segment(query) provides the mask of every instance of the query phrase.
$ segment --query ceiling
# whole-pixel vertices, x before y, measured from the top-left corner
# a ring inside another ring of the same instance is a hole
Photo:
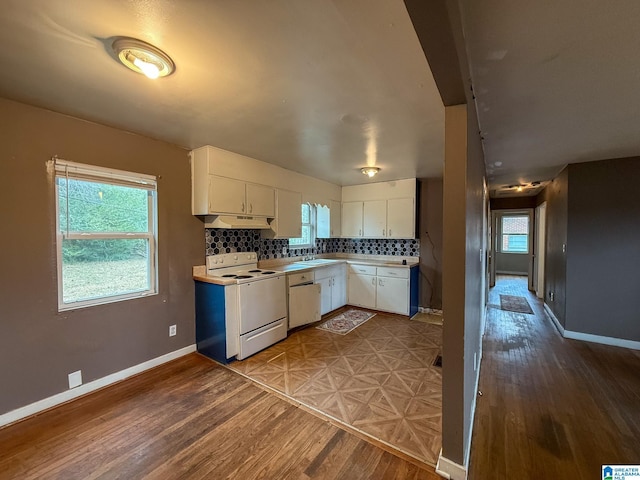
[[[552,179],[565,164],[640,155],[640,136],[638,130],[640,115],[640,30],[640,3],[636,0],[617,0],[613,2],[598,0],[567,0],[549,1],[513,0],[461,0],[465,40],[483,141],[490,188],[497,190],[510,185]]]
[[[444,158],[444,107],[403,2],[384,0],[271,0],[267,2],[247,1],[121,0],[4,0],[0,24],[0,95],[5,97],[156,138],[191,149],[209,144],[342,185],[367,182],[358,168],[372,164],[383,169],[375,181],[417,177],[441,177]],[[128,70],[114,60],[111,45],[114,36],[129,36],[145,40],[168,53],[176,64],[175,74],[154,81]]]

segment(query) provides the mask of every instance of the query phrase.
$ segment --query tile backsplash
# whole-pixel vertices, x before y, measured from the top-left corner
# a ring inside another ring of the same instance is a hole
[[[288,239],[266,239],[261,237],[260,230],[246,229],[219,229],[205,228],[206,255],[237,252],[252,251],[257,251],[260,260],[291,257],[329,253],[342,253],[380,255],[419,256],[420,246],[418,239],[406,240],[382,239],[348,239],[344,238],[316,239],[315,248],[297,249],[290,249]]]

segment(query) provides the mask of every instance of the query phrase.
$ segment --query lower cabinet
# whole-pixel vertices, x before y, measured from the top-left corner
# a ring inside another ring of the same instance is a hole
[[[348,304],[406,315],[410,315],[410,302],[412,290],[410,286],[410,268],[379,267],[360,265],[350,265],[348,283]]]
[[[321,288],[321,304],[320,311],[322,315],[329,312],[346,305],[346,264],[335,265],[335,266],[320,268],[315,271],[315,283],[320,284]]]

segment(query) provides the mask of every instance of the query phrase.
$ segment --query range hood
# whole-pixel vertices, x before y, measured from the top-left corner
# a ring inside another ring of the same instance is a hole
[[[244,229],[270,229],[271,227],[267,217],[237,216],[227,215],[221,215],[217,216],[205,216],[205,227],[208,228]]]

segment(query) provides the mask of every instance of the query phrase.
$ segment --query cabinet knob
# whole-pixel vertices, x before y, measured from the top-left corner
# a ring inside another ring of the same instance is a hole
[[[241,207],[241,211],[244,212],[245,212],[245,206],[244,202],[242,202]]]
[[[372,285],[374,285],[375,287],[376,282],[375,281],[375,277],[372,277]]]
[[[360,228],[359,231],[358,236],[362,236],[362,231]]]
[[[250,202],[249,207],[249,213],[252,213],[252,205]]]
[[[390,228],[388,232],[389,236],[393,235],[392,234],[392,232]]]

